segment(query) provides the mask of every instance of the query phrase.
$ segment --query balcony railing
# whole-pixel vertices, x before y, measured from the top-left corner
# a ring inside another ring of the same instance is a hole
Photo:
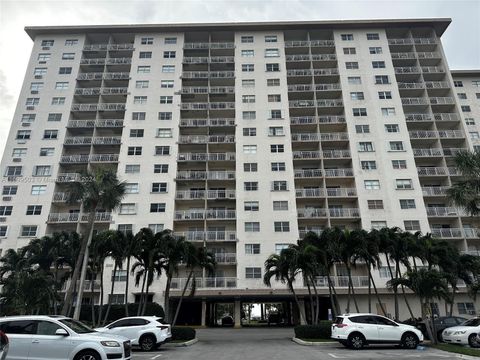
[[[201,171],[192,170],[188,171],[178,171],[176,178],[178,180],[213,180],[235,180],[235,171]]]
[[[422,82],[398,82],[398,88],[401,89],[421,89],[425,88],[425,84]]]
[[[360,218],[359,208],[334,208],[328,209],[320,208],[314,209],[316,208],[300,208],[296,210],[299,218],[322,218],[327,217],[328,214],[330,217],[339,218]]]
[[[397,39],[388,39],[388,44],[391,45],[409,45],[413,44],[413,39],[411,38],[401,38]]]
[[[439,137],[440,138],[464,138],[465,134],[460,130],[448,130],[430,131],[424,130],[426,131],[409,131],[409,135],[411,139],[435,138]]]
[[[66,137],[64,141],[64,145],[90,145],[92,142],[92,137]]]
[[[458,174],[458,170],[456,168],[452,167],[417,167],[417,171],[419,176],[439,176],[456,175]]]
[[[427,215],[427,216],[438,217],[445,217],[458,216],[460,211],[456,208],[452,207],[426,207]]]
[[[416,57],[415,53],[411,52],[400,52],[398,53],[391,53],[391,58],[396,60],[397,59],[415,59]]]
[[[195,278],[195,288],[200,289],[235,288],[237,287],[237,278],[231,277],[214,277],[210,278]],[[173,278],[171,284],[171,288],[174,290],[182,290],[185,286],[187,278]],[[191,285],[191,279],[190,282]]]
[[[443,238],[449,238],[447,239],[454,238],[463,238],[464,236],[463,232],[461,228],[432,228],[431,230],[431,234],[436,237]]]
[[[195,42],[191,43],[184,43],[183,48],[186,49],[234,49],[235,47],[235,43],[233,42]]]
[[[323,153],[323,157],[328,159],[343,158],[351,158],[351,155],[350,150],[324,150]]]
[[[187,241],[237,241],[236,232],[234,231],[187,231],[189,232],[175,233],[176,236],[180,236],[184,237]]]
[[[110,50],[134,50],[134,48],[133,44],[127,44],[129,43],[125,44],[90,44],[84,45],[83,50],[84,51],[91,51]]]
[[[445,73],[445,69],[443,67],[433,66],[422,66],[421,68],[423,73]]]
[[[443,89],[450,88],[450,86],[449,82],[439,81],[426,81],[425,83],[425,87],[428,89]]]
[[[465,148],[443,148],[443,152],[444,156],[456,156],[459,152],[466,151],[468,150]]]
[[[208,209],[206,210],[195,210],[175,211],[175,220],[206,220],[204,219],[211,220],[236,220],[236,210],[216,210]]]
[[[299,170],[294,170],[294,177],[297,178],[315,178],[322,177],[322,170],[320,169],[297,169]]]
[[[211,199],[235,199],[235,190],[180,190],[176,192],[176,200],[185,200],[206,199],[204,198]]]
[[[52,202],[57,203],[63,203],[68,201],[69,199],[69,193],[63,192],[55,192],[53,195]]]
[[[334,40],[309,40],[311,41],[303,40],[296,40],[294,41],[285,41],[285,48],[300,47],[330,47],[335,46],[335,44]]]
[[[201,162],[210,161],[235,161],[235,155],[237,154],[233,153],[179,153],[177,157],[178,161],[197,161]]]
[[[405,114],[405,117],[407,122],[426,121],[433,121],[433,117],[431,114],[427,114],[421,113],[416,114],[410,113],[412,114]]]
[[[343,169],[324,169],[325,178],[326,177],[351,177],[354,175],[353,170],[354,169],[349,168],[345,168]]]
[[[435,113],[434,116],[435,121],[460,121],[459,116],[455,113]]]
[[[92,290],[92,283],[93,285],[93,290],[98,293],[101,289],[101,284],[100,280],[93,280],[93,284],[91,280],[85,280],[84,285],[84,291],[88,292]],[[65,291],[69,288],[70,284],[70,280],[66,280],[68,281],[63,282],[62,286],[60,290],[61,291]],[[76,285],[76,290],[78,291],[80,285],[78,282]]]
[[[431,97],[430,100],[430,104],[433,105],[451,105],[455,104],[455,99],[452,97]]]
[[[71,111],[89,112],[98,111],[125,111],[125,104],[123,103],[104,103],[100,104],[72,104]]]
[[[433,59],[440,58],[443,56],[438,52],[417,52],[417,57],[420,59]]]
[[[182,87],[180,94],[231,94],[235,93],[235,87],[227,86],[223,87],[217,86],[219,87]]]
[[[286,61],[288,62],[309,61],[334,61],[337,59],[336,54],[301,54],[297,55],[286,55]]]
[[[69,137],[65,138],[64,143],[66,145],[91,145],[89,144],[98,145],[120,145],[121,143],[121,137],[117,136],[115,137]]]
[[[234,63],[234,57],[232,56],[215,56],[213,57],[184,57],[182,61],[186,64],[197,64],[216,63]]]
[[[369,283],[369,276],[351,276],[352,283],[355,288],[361,288],[368,287]],[[334,286],[338,288],[347,287],[349,286],[349,276],[331,276],[330,278]],[[315,277],[315,283],[316,287],[323,288],[328,288],[329,286],[328,279],[325,275],[321,277]]]
[[[323,188],[318,188],[306,189],[298,188],[300,189],[295,189],[295,193],[297,198],[312,198],[325,197],[325,192]]]
[[[297,208],[297,212],[298,218],[326,218],[327,216],[327,210],[329,209],[321,208],[316,209],[314,208]]]
[[[56,181],[60,183],[69,182],[77,182],[81,180],[82,176],[81,174],[77,173],[58,173]]]
[[[212,127],[235,126],[235,119],[233,118],[213,118],[209,119],[181,119],[180,122],[180,127],[204,127],[208,126]]]
[[[303,116],[299,117],[291,117],[290,120],[291,125],[304,125],[315,124],[319,123],[322,124],[326,124],[345,123],[346,121],[345,117],[343,116],[322,116],[318,117],[312,116]]]
[[[120,57],[118,58],[83,58],[80,60],[80,64],[83,65],[118,65],[131,64],[131,58],[124,58]]]
[[[356,197],[357,193],[356,188],[327,188],[326,191],[326,195],[329,197]]]
[[[421,71],[422,70],[418,67],[394,67],[395,72],[396,74],[413,73],[420,73]]]
[[[236,262],[236,253],[215,253],[214,256],[217,263],[218,264],[235,264]]]
[[[414,44],[435,44],[437,43],[437,39],[435,38],[413,38]]]
[[[86,154],[79,154],[75,155],[65,155],[61,156],[60,162],[63,163],[88,163],[90,155]]]
[[[99,88],[79,88],[75,89],[75,95],[95,96],[100,95],[124,95],[128,93],[128,88],[126,87],[103,87]]]
[[[338,75],[339,73],[337,68],[326,68],[324,69],[296,69],[288,70],[287,72],[287,76],[323,76]]]
[[[235,102],[211,102],[207,103],[181,103],[180,105],[180,109],[183,110],[216,110],[235,109]]]
[[[289,85],[288,87],[288,91],[291,92],[303,92],[324,91],[332,91],[341,90],[341,85],[337,83],[332,83],[334,84],[319,84],[313,85],[303,84],[299,84]]]
[[[429,103],[427,99],[425,98],[415,97],[411,97],[413,98],[401,98],[402,104],[403,105],[428,105]]]
[[[416,157],[434,157],[443,156],[443,152],[442,149],[438,148],[439,149],[430,148],[424,149],[414,148],[413,151],[413,155]]]
[[[69,223],[84,222],[88,222],[89,214],[84,214],[80,215],[80,213],[50,213],[47,218],[47,222],[52,223]],[[111,213],[107,212],[97,212],[94,218],[94,222],[111,222]]]
[[[360,213],[358,208],[331,208],[330,207],[329,212],[330,217],[341,218],[358,218],[360,217]]]
[[[423,196],[446,196],[447,192],[447,188],[448,189],[450,188],[446,186],[432,186],[428,187],[422,187],[422,190]]]
[[[68,129],[69,128],[93,128],[94,126],[99,127],[108,128],[112,128],[123,127],[123,119],[100,119],[98,120],[69,120],[67,124]]]
[[[129,72],[114,72],[108,73],[98,72],[96,73],[82,73],[78,74],[77,79],[78,80],[127,80],[131,77]]]
[[[189,79],[198,79],[219,78],[235,78],[235,72],[233,71],[186,71],[182,73],[182,78]]]
[[[117,154],[91,154],[89,160],[90,162],[103,163],[114,162],[118,162],[119,155]]]
[[[179,143],[186,144],[196,144],[217,143],[235,143],[235,135],[183,135],[179,137]]]

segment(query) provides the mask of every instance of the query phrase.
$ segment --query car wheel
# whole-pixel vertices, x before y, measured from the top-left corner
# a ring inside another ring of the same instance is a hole
[[[154,336],[152,335],[145,335],[141,337],[139,342],[140,348],[144,351],[151,351],[155,349],[156,345],[156,340]]]
[[[480,344],[479,342],[476,334],[470,334],[468,338],[468,343],[470,347],[475,348],[480,348]]]
[[[101,360],[101,358],[99,354],[92,350],[84,350],[86,351],[82,351],[75,356],[74,360]]]
[[[366,340],[364,336],[362,334],[358,333],[352,333],[348,338],[348,347],[352,348],[353,349],[358,350],[363,348],[366,342]]]
[[[401,343],[404,348],[411,349],[416,349],[419,342],[419,340],[417,336],[415,334],[411,333],[407,333],[402,336]]]

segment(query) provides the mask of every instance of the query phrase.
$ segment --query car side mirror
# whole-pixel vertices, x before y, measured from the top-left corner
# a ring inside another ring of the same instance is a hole
[[[55,335],[64,336],[69,336],[69,333],[65,330],[66,329],[60,328],[56,330]]]

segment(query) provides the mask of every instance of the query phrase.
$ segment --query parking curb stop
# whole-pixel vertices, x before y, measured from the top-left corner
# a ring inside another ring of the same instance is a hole
[[[300,345],[309,346],[320,346],[331,345],[337,343],[334,341],[314,342],[310,341],[306,341],[296,337],[294,337],[293,336],[292,341]]]

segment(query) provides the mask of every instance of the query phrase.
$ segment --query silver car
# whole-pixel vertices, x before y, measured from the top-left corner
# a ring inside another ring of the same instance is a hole
[[[6,334],[2,331],[0,331],[0,360],[6,360],[8,354],[9,346],[9,340]]]

